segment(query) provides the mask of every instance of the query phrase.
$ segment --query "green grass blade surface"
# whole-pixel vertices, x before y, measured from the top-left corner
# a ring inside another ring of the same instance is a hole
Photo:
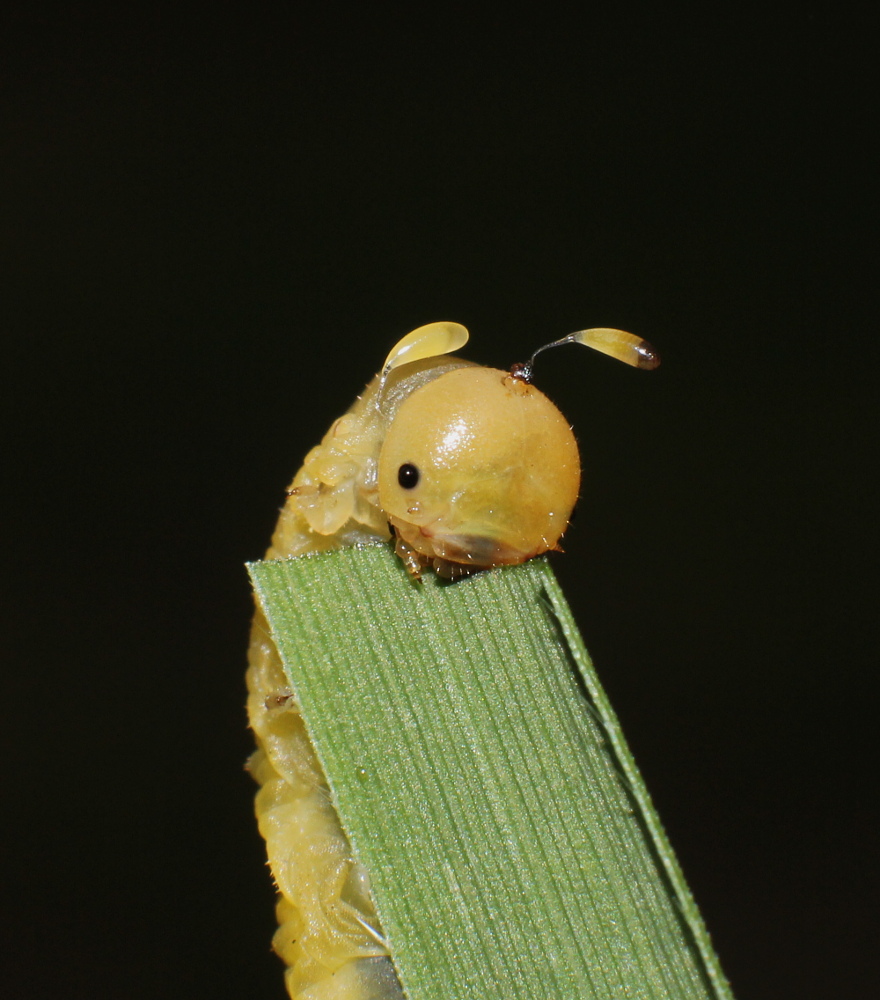
[[[702,923],[551,570],[542,560],[444,585],[429,574],[421,586],[413,584],[388,548],[375,547],[251,565],[250,571],[351,841],[371,876],[378,911],[409,1000],[551,1000],[639,998],[689,1000],[731,997]]]

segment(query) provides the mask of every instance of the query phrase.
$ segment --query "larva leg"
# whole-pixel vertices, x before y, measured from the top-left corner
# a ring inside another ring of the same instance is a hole
[[[421,581],[421,572],[425,562],[421,554],[399,535],[395,535],[395,553],[401,560],[412,578],[416,581]]]
[[[253,623],[248,672],[248,714],[259,745],[248,766],[261,787],[257,795],[256,808],[260,830],[266,841],[270,866],[281,896],[278,908],[279,927],[272,946],[290,967],[285,976],[290,996],[299,1000],[402,1000],[403,995],[391,964],[370,894],[366,874],[356,861],[331,801],[324,776],[288,687],[279,657],[262,614],[258,612]]]

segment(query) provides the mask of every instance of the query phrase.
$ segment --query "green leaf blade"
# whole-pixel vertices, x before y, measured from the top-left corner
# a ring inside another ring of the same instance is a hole
[[[552,998],[702,998],[730,996],[697,914],[687,915],[690,898],[654,813],[551,571],[543,560],[447,584],[428,576],[421,586],[413,584],[386,547],[375,547],[251,565],[252,576],[351,841],[370,873],[377,908],[409,1000],[548,1000]]]

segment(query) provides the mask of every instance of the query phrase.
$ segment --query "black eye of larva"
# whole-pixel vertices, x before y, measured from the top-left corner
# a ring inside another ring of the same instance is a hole
[[[398,482],[401,487],[405,489],[412,489],[418,484],[420,476],[418,468],[409,462],[401,465],[398,471]]]

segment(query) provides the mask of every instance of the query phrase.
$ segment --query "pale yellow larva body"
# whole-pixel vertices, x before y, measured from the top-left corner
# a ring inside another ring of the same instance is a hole
[[[367,874],[357,862],[332,803],[321,767],[304,727],[264,617],[258,609],[252,627],[247,676],[249,721],[259,746],[248,767],[261,786],[255,802],[259,828],[267,844],[268,860],[280,895],[277,911],[279,926],[272,945],[287,964],[286,981],[290,996],[299,1000],[400,1000],[403,996],[391,963],[370,893]],[[281,558],[390,538],[387,522],[377,507],[377,446],[401,402],[415,389],[447,371],[469,364],[457,359],[434,359],[407,364],[404,375],[393,371],[384,386],[382,411],[376,406],[377,376],[350,410],[333,424],[320,444],[310,452],[293,481],[266,558]]]
[[[414,330],[395,345],[380,373],[310,453],[292,483],[266,558],[275,559],[389,539],[394,528],[397,552],[415,578],[427,566],[450,578],[493,566],[517,564],[556,547],[568,523],[581,481],[578,449],[569,425],[553,404],[530,383],[533,360],[506,372],[445,356],[467,342],[467,330],[455,323],[436,323]],[[354,858],[262,612],[258,608],[252,627],[248,674],[248,714],[258,745],[249,768],[260,785],[255,808],[280,896],[274,948],[287,964],[286,987],[294,1000],[403,1000],[376,912],[366,872]],[[579,331],[559,343],[583,343],[639,367],[654,367],[659,362],[649,344],[619,330]]]
[[[390,963],[363,868],[356,861],[332,803],[322,770],[291,695],[278,654],[261,613],[257,613],[253,624],[248,671],[248,715],[259,746],[248,766],[261,787],[255,803],[260,832],[266,841],[268,860],[280,895],[276,913],[280,925],[273,939],[273,948],[287,964],[286,980],[289,996],[303,1000],[400,1000],[402,993]]]

